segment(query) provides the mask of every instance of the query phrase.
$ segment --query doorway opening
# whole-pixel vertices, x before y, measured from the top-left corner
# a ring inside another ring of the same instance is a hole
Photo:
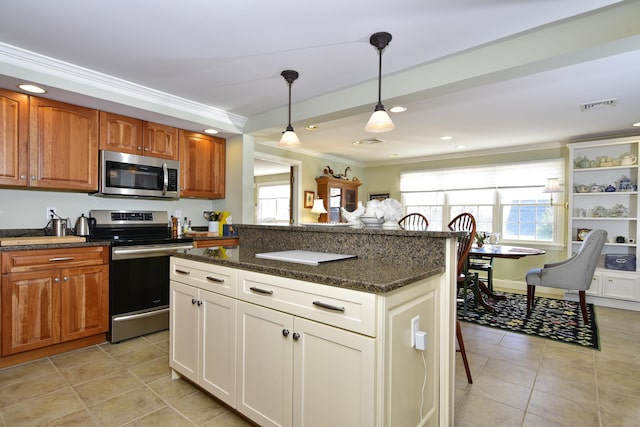
[[[301,161],[284,158],[263,153],[255,153],[254,158],[254,224],[281,224],[285,223],[294,224],[299,222],[299,188]]]

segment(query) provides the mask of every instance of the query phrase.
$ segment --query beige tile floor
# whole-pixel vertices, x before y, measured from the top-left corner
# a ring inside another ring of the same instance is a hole
[[[179,426],[236,427],[252,425],[219,402],[185,380],[171,380],[168,364],[168,330],[112,345],[108,343],[42,359],[18,366],[0,369],[0,427],[27,426]]]
[[[490,426],[553,427],[557,426],[579,427],[640,426],[640,312],[596,307],[596,317],[600,332],[601,352],[580,347],[474,325],[462,322],[464,341],[473,377],[473,385],[468,385],[460,354],[456,360],[455,427]]]
[[[640,426],[640,312],[635,312],[597,307],[596,314],[600,330],[602,351],[597,351],[463,323],[463,333],[474,380],[473,386],[467,383],[460,356],[456,356],[456,393],[455,426],[464,426],[572,426]],[[168,365],[168,332],[164,331],[113,345],[108,343],[0,370],[0,426],[220,426],[247,426],[251,424],[185,380],[171,380]]]

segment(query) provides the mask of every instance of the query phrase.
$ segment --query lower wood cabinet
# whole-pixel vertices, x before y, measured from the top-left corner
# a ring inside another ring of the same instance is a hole
[[[2,252],[2,269],[1,298],[2,338],[1,351],[3,357],[96,335],[103,334],[108,330],[108,282],[109,278],[108,249],[101,247],[23,251]]]
[[[219,247],[224,246],[237,246],[239,243],[239,238],[230,237],[228,238],[224,238],[204,240],[194,240],[193,245],[197,248]]]
[[[170,266],[171,285],[170,362],[173,378],[184,376],[261,426],[336,426],[355,427],[417,425],[422,410],[423,426],[449,425],[450,415],[453,352],[447,350],[455,335],[446,313],[439,305],[444,299],[438,290],[450,288],[445,275],[434,276],[385,295],[380,295],[221,266],[172,256]],[[421,317],[420,329],[428,333],[429,343],[423,358],[409,343],[410,322],[416,315]],[[423,388],[424,376],[429,380]]]

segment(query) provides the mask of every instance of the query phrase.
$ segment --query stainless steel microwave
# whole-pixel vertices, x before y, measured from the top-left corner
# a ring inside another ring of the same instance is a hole
[[[99,195],[106,196],[126,196],[146,198],[178,199],[180,191],[179,180],[180,174],[179,161],[101,150],[100,152]]]

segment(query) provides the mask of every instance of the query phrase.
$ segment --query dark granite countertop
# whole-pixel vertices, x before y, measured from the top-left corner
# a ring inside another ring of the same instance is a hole
[[[177,251],[174,256],[185,259],[274,275],[294,279],[374,293],[386,293],[420,280],[431,276],[444,273],[444,267],[439,265],[405,264],[402,260],[392,261],[384,261],[360,258],[329,262],[316,266],[255,258],[255,251],[236,246],[219,248],[199,248]]]
[[[26,250],[49,249],[59,249],[81,247],[110,246],[110,242],[104,241],[89,241],[85,242],[60,243],[52,244],[44,244],[22,245],[0,246],[0,252],[14,251],[19,250]]]

